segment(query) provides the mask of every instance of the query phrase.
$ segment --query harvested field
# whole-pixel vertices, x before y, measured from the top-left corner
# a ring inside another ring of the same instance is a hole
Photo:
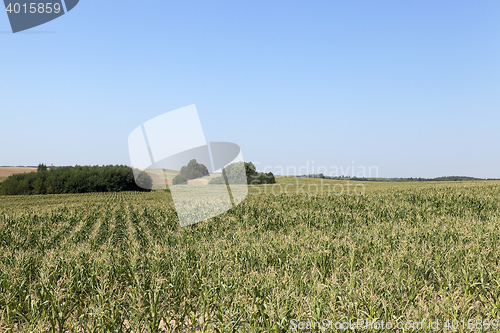
[[[0,167],[0,180],[3,180],[13,174],[26,173],[33,172],[37,170],[37,168],[29,167]]]

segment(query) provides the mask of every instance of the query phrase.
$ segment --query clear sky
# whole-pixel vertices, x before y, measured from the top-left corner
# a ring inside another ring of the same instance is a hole
[[[245,160],[255,162],[262,171],[264,166],[283,167],[310,165],[343,168],[376,166],[380,177],[433,177],[451,175],[500,178],[500,1],[268,1],[102,1],[82,0],[71,12],[51,22],[24,32],[12,34],[6,13],[0,15],[0,165],[35,165],[41,162],[56,165],[129,164],[127,141],[130,132],[145,121],[169,111],[195,103],[208,141],[228,141],[240,144]]]

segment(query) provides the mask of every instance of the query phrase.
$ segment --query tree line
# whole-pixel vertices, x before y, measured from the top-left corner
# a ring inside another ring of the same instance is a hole
[[[308,178],[318,178],[336,180],[372,181],[387,182],[405,182],[414,181],[418,182],[433,181],[475,181],[496,180],[500,179],[490,179],[478,178],[463,176],[447,176],[432,178],[423,178],[419,177],[417,178],[413,177],[407,178],[371,178],[351,176],[328,176],[321,173],[317,174],[312,174],[297,176],[295,177]]]
[[[36,172],[11,175],[0,184],[0,195],[20,195],[43,194],[81,193],[98,192],[142,191],[148,191],[152,186],[152,178],[144,172],[139,172],[136,183],[134,176],[134,170],[128,166],[120,165],[94,166],[73,166],[53,168],[47,168],[45,164],[40,164]]]
[[[222,177],[225,176],[230,184],[238,184],[245,183],[254,185],[263,184],[272,184],[276,183],[276,181],[273,172],[263,173],[257,172],[255,165],[251,162],[236,162],[238,163],[233,163],[227,166],[223,169],[223,176],[217,177],[212,179],[208,184],[226,184]]]

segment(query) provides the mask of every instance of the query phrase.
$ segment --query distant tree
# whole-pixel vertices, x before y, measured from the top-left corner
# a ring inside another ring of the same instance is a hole
[[[83,166],[52,168],[48,169],[43,165],[39,165],[37,172],[12,175],[3,182],[0,190],[0,194],[5,195],[53,194],[70,193],[107,192],[130,191],[142,191],[151,189],[152,181],[151,177],[143,172],[139,174],[137,184],[134,178],[133,170],[129,167],[121,165],[95,166]]]
[[[251,162],[244,162],[245,166],[245,168],[246,176],[249,177],[255,174],[256,173],[256,169],[255,165]]]
[[[41,163],[42,164],[39,164],[37,168],[37,172],[40,172],[47,171],[47,167],[46,165]]]
[[[43,180],[42,178],[38,178],[34,180],[33,185],[33,194],[45,194],[46,189],[43,186]]]
[[[248,184],[271,184],[276,183],[274,175],[271,172],[267,173],[261,173],[257,172],[255,167],[252,162],[236,162],[238,163],[233,163],[227,166],[223,169],[223,174],[227,180],[231,184],[244,184],[245,182]],[[217,177],[210,180],[209,184],[225,184],[225,181],[222,176],[221,177]],[[243,174],[243,170],[245,170],[245,174]]]
[[[136,184],[140,187],[144,189],[152,189],[153,180],[152,179],[150,175],[143,171],[138,174],[136,180]]]
[[[179,174],[174,177],[172,183],[174,184],[172,185],[187,184],[187,178],[181,174]]]
[[[255,174],[248,179],[248,183],[256,185],[261,184],[272,184],[276,183],[276,181],[273,173],[271,172],[267,172],[269,173],[259,173]]]
[[[276,183],[274,175],[272,172],[264,173],[260,173],[256,171],[256,169],[255,165],[251,162],[245,162],[245,167],[247,179],[248,184],[272,184]]]
[[[206,166],[197,162],[196,159],[191,159],[187,165],[182,167],[180,171],[180,174],[184,176],[185,178],[190,179],[200,178],[209,174],[208,170]]]
[[[246,175],[247,170],[246,163],[242,162],[236,162],[238,163],[233,163],[227,166],[223,169],[223,174],[229,183],[230,184],[247,184],[247,173]]]

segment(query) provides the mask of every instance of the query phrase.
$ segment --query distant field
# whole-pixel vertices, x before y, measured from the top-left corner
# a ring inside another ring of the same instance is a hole
[[[37,168],[21,167],[0,167],[0,181],[4,180],[11,175],[16,174],[33,172],[37,170]]]
[[[153,189],[159,189],[163,187],[164,181],[164,177],[166,176],[168,181],[168,185],[172,185],[172,181],[175,176],[180,173],[179,171],[167,169],[144,169],[144,171],[152,177],[153,181]],[[188,181],[188,184],[195,185],[207,185],[210,179],[220,176],[220,174],[211,174],[211,175],[197,179],[191,180]]]
[[[250,195],[237,207],[219,216],[181,229],[168,191],[0,197],[0,331],[28,332],[61,331],[208,332],[290,332],[291,320],[319,322],[323,319],[345,322],[361,319],[384,321],[440,321],[440,330],[423,329],[418,332],[443,332],[447,321],[483,318],[500,319],[500,182],[367,183],[285,177],[277,177],[277,184],[250,187]],[[354,189],[364,187],[364,195],[352,195]]]

